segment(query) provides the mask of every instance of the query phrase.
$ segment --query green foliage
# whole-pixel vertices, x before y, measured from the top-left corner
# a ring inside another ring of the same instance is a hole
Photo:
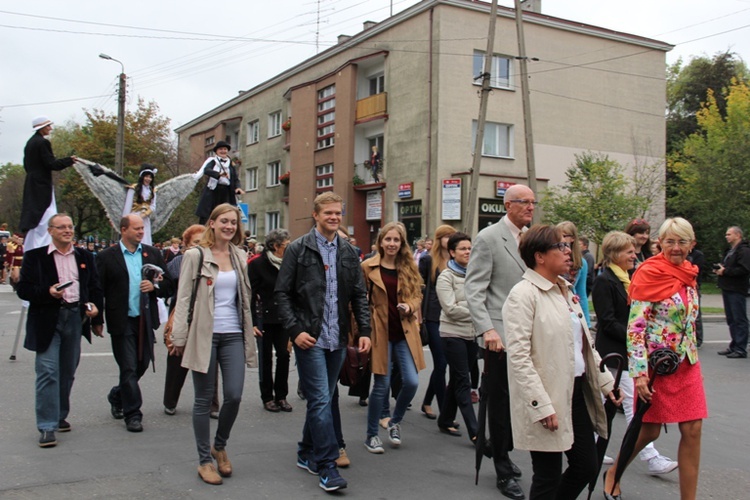
[[[686,139],[681,149],[673,153],[669,159],[669,167],[678,179],[680,189],[673,193],[670,202],[671,210],[690,220],[694,227],[699,246],[704,252],[709,262],[718,260],[726,244],[723,237],[727,226],[738,225],[746,230],[750,229],[750,90],[746,83],[734,80],[731,84],[725,97],[724,114],[714,93],[709,91],[705,104],[696,115],[698,130]]]
[[[622,230],[630,220],[645,213],[649,206],[649,200],[634,193],[631,183],[625,176],[621,165],[606,155],[587,152],[576,156],[575,164],[568,168],[566,172],[567,181],[563,188],[555,187],[546,190],[541,197],[541,205],[546,223],[558,223],[567,219],[576,224],[580,234],[585,234],[599,244],[607,233],[614,230]]]
[[[0,223],[7,223],[10,230],[17,230],[20,221],[25,173],[23,166],[18,164],[6,163],[0,167]]]

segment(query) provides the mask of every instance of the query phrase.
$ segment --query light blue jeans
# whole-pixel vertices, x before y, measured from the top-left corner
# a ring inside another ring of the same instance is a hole
[[[41,431],[56,431],[60,422],[68,417],[70,407],[69,400],[75,374],[80,359],[81,345],[81,319],[79,309],[60,308],[56,328],[51,342],[47,350],[36,353],[35,367],[36,375],[36,412],[37,428]]]
[[[390,422],[391,426],[401,422],[407,409],[418,389],[418,374],[414,360],[406,340],[394,342],[388,341],[388,352],[387,375],[374,374],[374,384],[370,394],[370,400],[368,408],[367,438],[378,434],[378,423],[385,399],[387,400],[390,384],[392,361],[394,357],[398,361],[402,379],[402,387],[397,397],[395,407]]]

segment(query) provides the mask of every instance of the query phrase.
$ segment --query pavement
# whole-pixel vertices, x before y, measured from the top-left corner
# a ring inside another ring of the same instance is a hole
[[[163,392],[165,348],[157,344],[156,374],[150,371],[140,381],[144,397],[144,433],[127,433],[122,422],[111,418],[105,395],[117,380],[117,371],[108,339],[95,339],[92,345],[85,342],[71,401],[72,432],[59,434],[56,448],[39,449],[34,413],[34,354],[19,347],[16,361],[9,361],[19,317],[20,302],[7,286],[0,285],[0,419],[0,499],[172,499],[323,498],[327,496],[317,485],[317,478],[295,467],[296,449],[304,418],[304,403],[294,394],[298,376],[293,367],[289,378],[292,413],[268,413],[261,408],[256,369],[247,370],[244,398],[227,450],[236,472],[219,487],[207,485],[196,476],[197,459],[191,422],[192,384],[189,376],[175,416],[164,415],[161,400]],[[352,466],[341,470],[350,487],[334,496],[360,499],[501,499],[490,460],[483,461],[478,485],[474,485],[474,450],[466,436],[456,438],[439,433],[435,421],[428,420],[418,411],[431,369],[420,372],[420,389],[402,425],[403,443],[399,449],[390,449],[384,431],[385,455],[370,455],[363,446],[367,408],[362,408],[342,389],[341,408],[343,429]],[[750,379],[750,359],[728,360],[714,353],[727,345],[727,328],[720,322],[706,323],[705,343],[700,352],[710,415],[703,425],[702,456],[698,499],[746,499],[750,490],[750,440],[744,435],[750,404],[746,394]],[[626,499],[670,500],[679,498],[678,472],[659,477],[648,476],[646,463],[635,460],[626,473],[622,486]],[[660,453],[676,459],[680,434],[677,425],[670,425],[655,444]],[[511,456],[525,474],[519,483],[528,495],[532,473],[529,453],[516,449]],[[626,426],[623,415],[616,415],[609,454],[615,455]],[[597,484],[593,498],[602,498],[601,487]],[[429,366],[432,358],[425,352]]]

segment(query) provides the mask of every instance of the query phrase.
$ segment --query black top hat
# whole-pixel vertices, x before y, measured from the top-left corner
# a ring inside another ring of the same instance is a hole
[[[223,147],[231,151],[231,145],[228,143],[224,141],[220,141],[214,146],[213,150],[214,152],[218,151],[216,150]]]
[[[139,177],[139,178],[144,176],[146,174],[151,174],[154,178],[158,170],[152,165],[151,164],[143,163],[140,168]]]

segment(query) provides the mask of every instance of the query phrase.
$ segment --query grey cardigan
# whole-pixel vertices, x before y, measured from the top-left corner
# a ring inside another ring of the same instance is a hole
[[[438,277],[435,286],[435,290],[441,306],[440,323],[439,331],[441,337],[459,338],[474,341],[476,337],[464,291],[465,277],[447,267]]]

